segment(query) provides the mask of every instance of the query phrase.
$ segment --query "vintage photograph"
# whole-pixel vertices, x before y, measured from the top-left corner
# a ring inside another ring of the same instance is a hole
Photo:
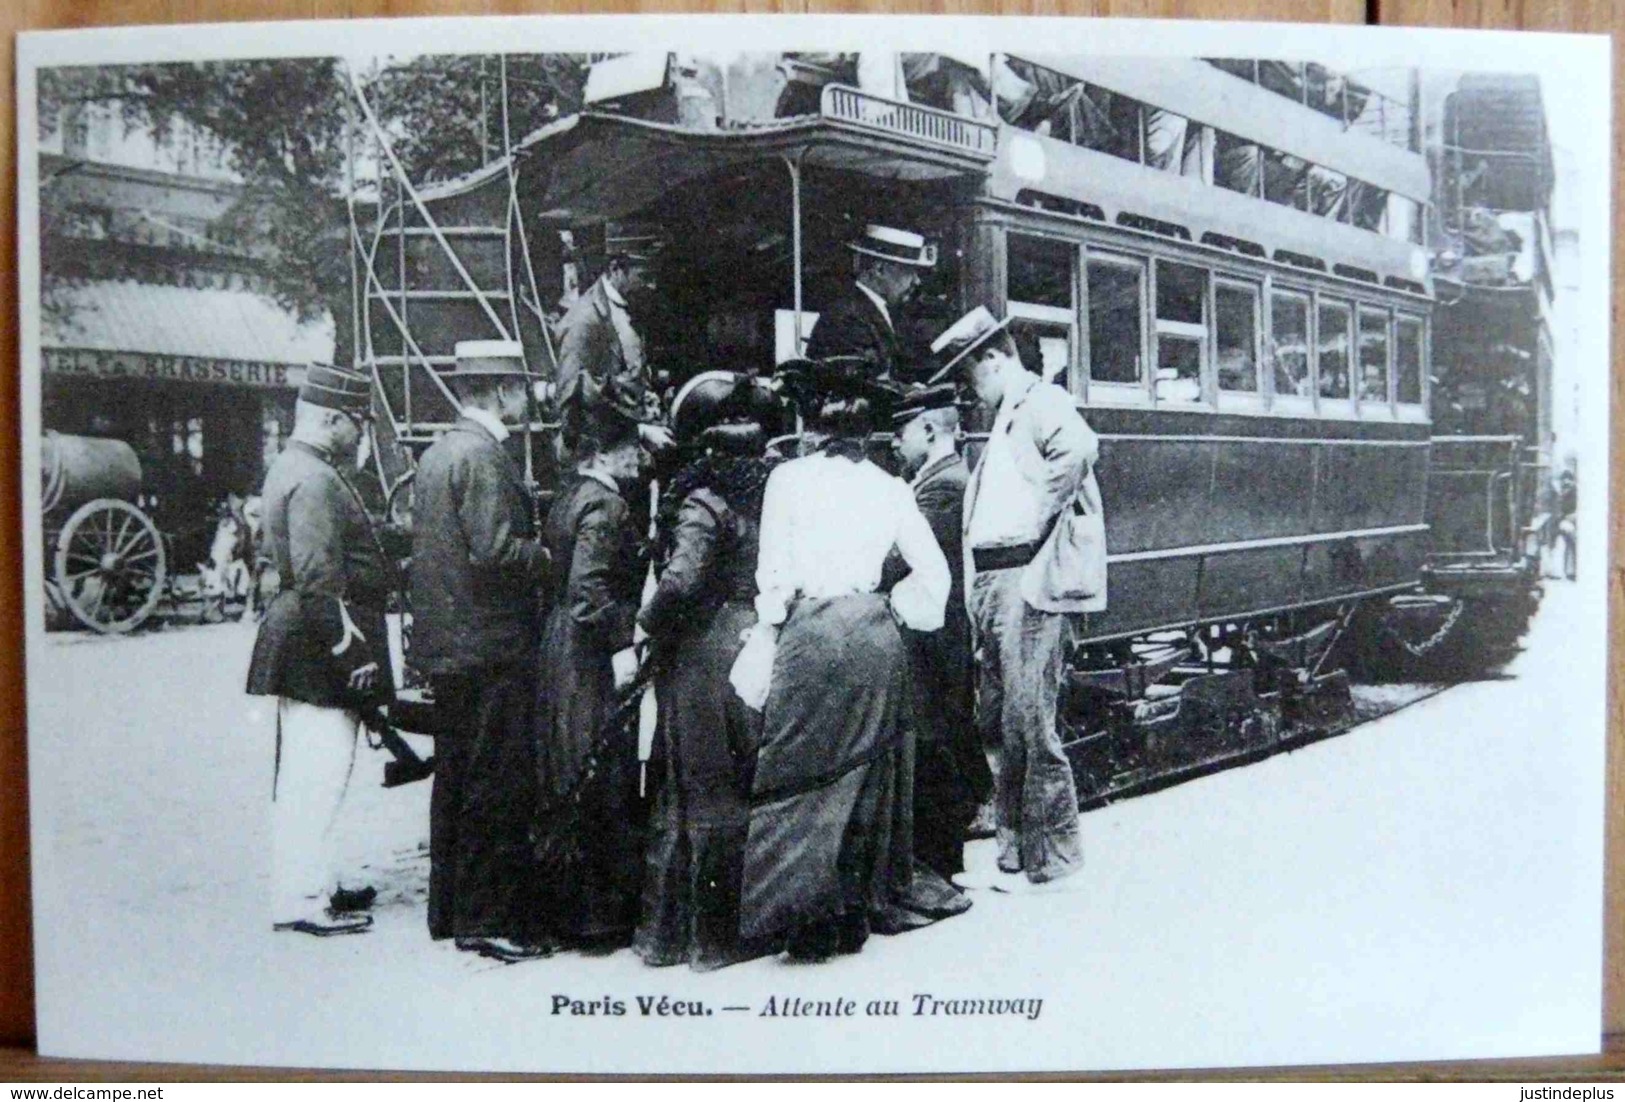
[[[24,427],[31,618],[28,663],[40,1050],[46,1054],[233,1063],[591,1072],[954,1072],[1328,1062],[1596,1052],[1600,1023],[1607,453],[1609,70],[1605,38],[1041,20],[532,19],[25,34],[20,51]]]

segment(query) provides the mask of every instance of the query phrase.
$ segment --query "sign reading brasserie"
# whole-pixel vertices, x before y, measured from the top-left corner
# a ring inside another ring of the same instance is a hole
[[[103,378],[123,378],[259,388],[296,388],[303,379],[304,367],[285,364],[186,356],[87,349],[45,348],[43,352],[45,374]]]

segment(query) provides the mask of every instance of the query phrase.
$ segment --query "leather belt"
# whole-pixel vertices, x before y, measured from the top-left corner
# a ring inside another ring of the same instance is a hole
[[[972,555],[975,570],[979,573],[991,571],[1024,567],[1036,557],[1042,546],[1042,541],[1031,541],[1020,545],[986,548],[973,548]]]

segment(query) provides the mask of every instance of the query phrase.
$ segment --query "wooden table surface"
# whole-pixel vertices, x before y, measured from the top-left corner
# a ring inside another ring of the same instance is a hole
[[[1277,20],[1353,24],[1546,30],[1612,34],[1617,44],[1625,24],[1625,0],[1025,0],[843,0],[780,3],[773,0],[685,0],[639,3],[622,0],[300,0],[9,0],[0,10],[7,41],[0,58],[0,89],[14,89],[14,31],[127,24],[494,14],[709,11],[716,12],[990,14]],[[43,1060],[33,1054],[33,1007],[22,641],[23,637],[18,382],[16,372],[0,369],[0,423],[14,428],[0,433],[0,653],[0,1081],[40,1079],[98,1081],[372,1078],[352,1073]],[[1625,717],[1620,678],[1610,676],[1604,1015],[1598,1029],[1605,1041],[1605,1055],[1552,1059],[1147,1075],[1158,1078],[1496,1080],[1517,1081],[1625,1077],[1625,896],[1621,876],[1625,853],[1622,814]],[[1609,574],[1610,650],[1619,654],[1622,586],[1619,501],[1622,374],[1614,371],[1611,390],[1615,499],[1611,503]],[[0,258],[16,257],[15,108],[9,101],[0,112],[0,144],[8,160],[0,181]],[[0,363],[18,362],[16,281],[0,280]],[[1615,245],[1613,362],[1621,360],[1622,249]],[[1620,241],[1619,133],[1615,119],[1615,241]],[[1615,117],[1622,105],[1615,80]]]

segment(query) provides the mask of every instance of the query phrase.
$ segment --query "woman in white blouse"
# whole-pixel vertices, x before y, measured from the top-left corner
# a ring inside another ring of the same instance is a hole
[[[908,486],[864,457],[864,440],[886,418],[897,393],[852,371],[826,365],[810,368],[809,453],[779,466],[767,483],[760,534],[757,609],[761,624],[777,627],[777,645],[754,776],[743,882],[741,933],[750,943],[783,945],[797,959],[822,959],[836,952],[856,952],[868,936],[871,916],[884,913],[909,890],[912,871],[908,744],[905,733],[906,659],[898,623],[923,632],[941,628],[951,581],[946,561]],[[895,547],[911,572],[887,594],[877,593],[886,558]]]

